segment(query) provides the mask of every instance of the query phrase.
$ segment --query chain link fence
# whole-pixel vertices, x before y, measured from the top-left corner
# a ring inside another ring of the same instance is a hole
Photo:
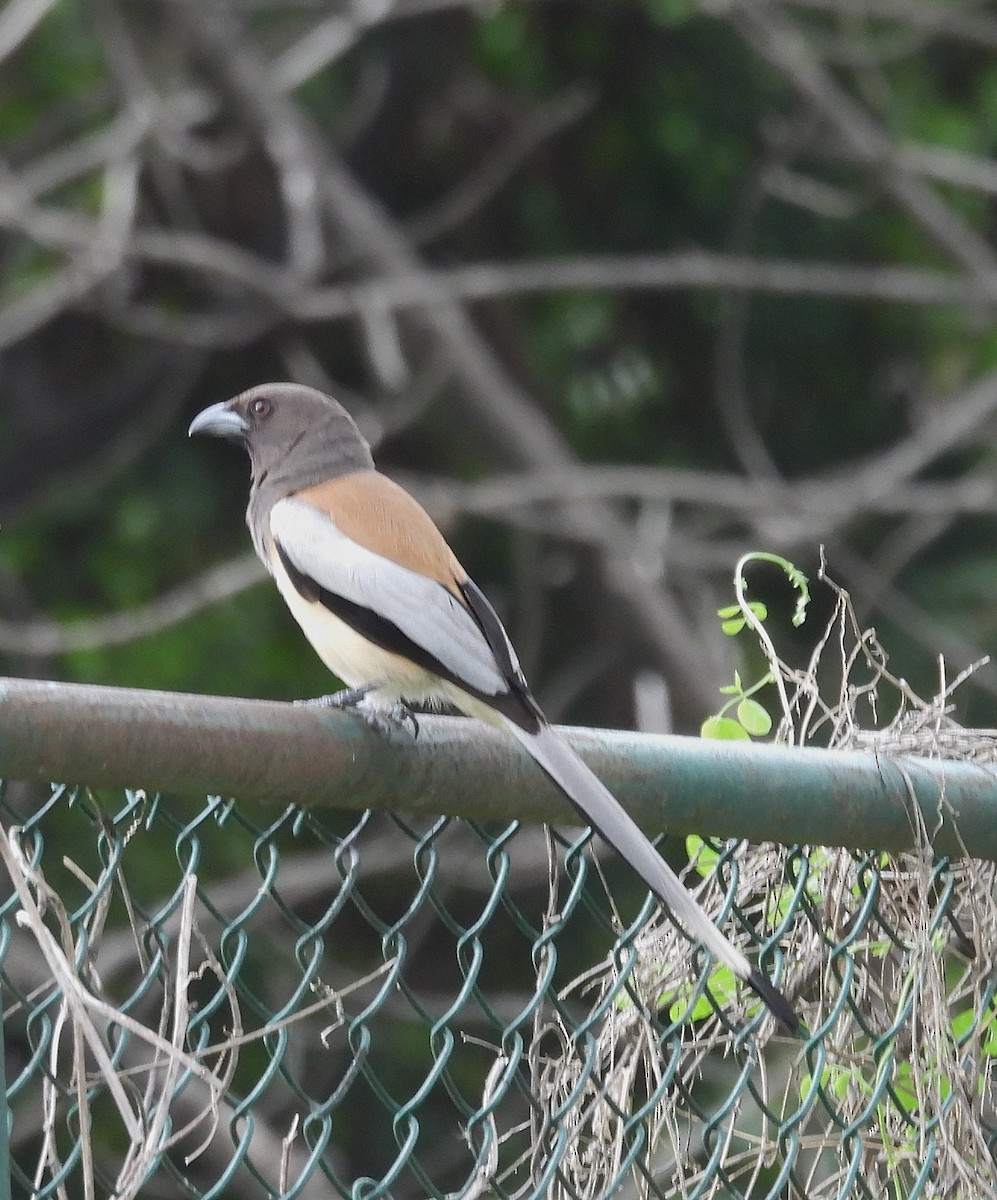
[[[689,820],[734,830],[785,829],[778,841],[670,839],[661,843],[709,912],[791,999],[807,1026],[800,1041],[780,1033],[757,998],[682,936],[615,859],[585,834],[508,818],[539,815],[541,774],[513,751],[502,766],[478,723],[426,719],[422,736],[392,746],[343,714],[196,697],[0,680],[0,770],[11,777],[0,798],[0,850],[9,884],[0,914],[0,959],[13,1195],[434,1200],[660,1198],[971,1200],[996,1194],[994,1064],[997,1053],[995,838],[997,732],[960,730],[950,715],[952,684],[924,703],[886,669],[885,656],[840,595],[838,612],[805,672],[790,671],[763,636],[784,715],[775,736],[786,748],[706,749],[703,741],[591,735],[615,752],[596,764],[637,812],[627,773]],[[213,766],[244,799],[182,798],[182,782],[208,779]],[[789,843],[815,829],[840,842],[880,841],[876,852]],[[95,787],[37,783],[74,760]],[[889,699],[892,717],[871,733],[858,718]],[[823,655],[839,658],[834,692],[825,696]],[[163,792],[120,787],[130,773],[146,774]],[[822,732],[832,751],[795,750]]]
[[[969,859],[953,864],[927,853],[854,854],[826,849],[688,841],[689,881],[710,910],[795,1000],[810,1032],[802,1043],[780,1035],[754,997],[695,951],[649,904],[610,856],[535,826],[243,805],[213,797],[190,803],[144,792],[9,784],[3,798],[3,854],[12,885],[2,912],[2,976],[14,1196],[379,1197],[977,1197],[993,1193],[994,922],[993,867]]]

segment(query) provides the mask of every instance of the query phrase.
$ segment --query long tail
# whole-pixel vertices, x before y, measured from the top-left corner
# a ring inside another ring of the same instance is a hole
[[[542,724],[538,732],[530,733],[509,720],[506,725],[580,813],[635,871],[678,921],[690,937],[702,943],[712,954],[752,988],[782,1025],[795,1036],[801,1032],[799,1019],[787,999],[764,977],[754,970],[746,956],[721,933],[627,812],[567,743],[548,726]]]

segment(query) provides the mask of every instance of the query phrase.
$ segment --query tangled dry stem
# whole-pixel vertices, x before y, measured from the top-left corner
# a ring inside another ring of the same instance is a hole
[[[779,1036],[772,1020],[718,972],[689,962],[688,942],[662,917],[637,934],[625,935],[604,965],[567,988],[561,1000],[581,1002],[600,1017],[582,1037],[555,1015],[532,1047],[532,1089],[549,1119],[537,1121],[533,1177],[560,1138],[569,1144],[551,1197],[598,1197],[625,1180],[620,1195],[712,1196],[786,1194],[817,1198],[847,1196],[979,1196],[995,1194],[993,1068],[996,1049],[992,947],[997,941],[994,864],[971,859],[940,860],[931,852],[931,829],[920,829],[920,850],[898,854],[809,846],[731,844],[689,866],[703,905],[730,929],[729,901],[757,942],[780,950],[782,986],[804,1015],[811,1035],[804,1046]],[[826,579],[836,594],[836,607],[804,670],[792,668],[762,639],[783,705],[777,741],[945,760],[994,761],[997,733],[961,728],[952,715],[952,694],[968,673],[948,684],[943,675],[937,695],[925,701],[888,669],[888,657],[872,630],[862,630],[847,594]],[[700,998],[705,983],[722,1004],[726,1017]],[[781,1173],[790,1182],[786,1192],[772,1191]]]
[[[316,1015],[332,1014],[332,1029],[344,1022],[343,998],[373,981],[370,975],[339,991],[317,985],[318,1000],[247,1031],[238,990],[199,925],[198,876],[191,871],[183,879],[174,936],[168,940],[161,934],[154,954],[147,950],[143,923],[135,919],[122,867],[115,855],[98,878],[92,879],[69,859],[63,863],[90,894],[83,919],[47,881],[41,862],[20,827],[0,828],[0,857],[18,897],[17,924],[45,960],[52,1005],[39,993],[30,998],[33,1009],[48,1008],[52,1027],[37,1136],[39,1151],[33,1170],[33,1190],[44,1190],[64,1176],[78,1151],[82,1194],[87,1198],[99,1195],[109,1167],[107,1149],[95,1156],[92,1138],[96,1097],[110,1095],[125,1141],[111,1192],[119,1200],[140,1196],[165,1155],[178,1155],[186,1166],[210,1152],[227,1161],[232,1151],[219,1129],[233,1121],[232,1085],[242,1051]],[[103,979],[95,966],[105,939],[118,938],[106,921],[114,898],[122,899],[130,915],[134,971],[146,1003],[133,1014],[113,996],[112,981]],[[298,1116],[282,1138],[259,1122],[243,1149],[283,1195],[302,1166]],[[206,975],[224,998],[224,1039],[208,1044],[194,1030],[198,1028],[195,988]],[[76,1110],[69,1142],[65,1136],[67,1104]],[[381,975],[392,967],[389,960],[373,975]],[[13,1014],[16,1004],[6,1009],[5,1020]]]

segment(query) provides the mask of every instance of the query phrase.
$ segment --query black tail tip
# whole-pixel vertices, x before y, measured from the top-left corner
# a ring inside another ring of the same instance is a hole
[[[769,980],[757,972],[752,970],[747,982],[768,1008],[782,1027],[794,1037],[803,1038],[805,1031],[802,1022],[785,996],[771,984]]]

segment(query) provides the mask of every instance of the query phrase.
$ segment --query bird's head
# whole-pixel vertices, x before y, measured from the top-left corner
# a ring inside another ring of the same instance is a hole
[[[369,446],[349,414],[336,400],[314,389],[293,383],[274,383],[257,386],[230,399],[207,407],[194,418],[188,430],[189,435],[206,434],[242,442],[250,455],[254,485],[279,481],[290,491],[340,475],[374,468]]]

